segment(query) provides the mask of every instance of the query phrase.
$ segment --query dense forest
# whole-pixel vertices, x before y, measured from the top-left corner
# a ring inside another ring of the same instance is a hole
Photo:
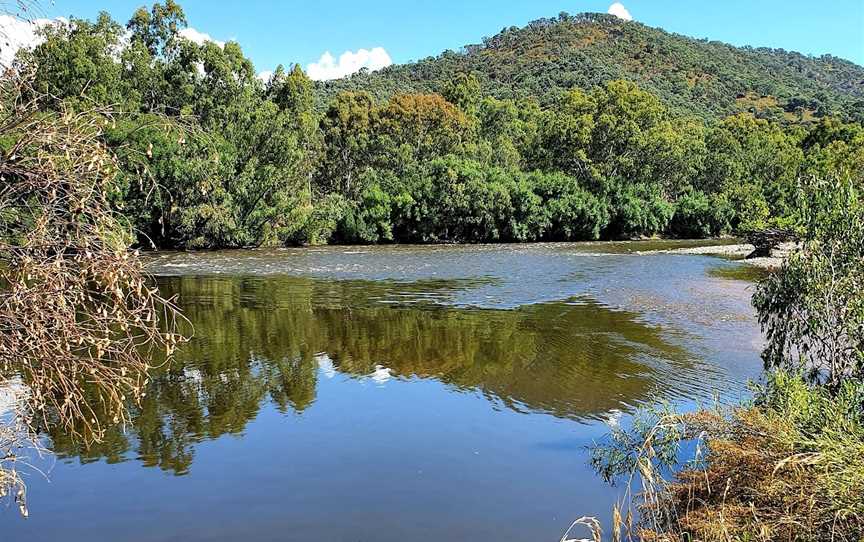
[[[296,244],[408,242],[498,242],[624,238],[659,235],[702,237],[795,223],[800,184],[810,178],[860,177],[864,168],[864,129],[859,122],[864,69],[846,61],[702,42],[601,15],[562,16],[504,32],[466,51],[324,84],[313,83],[297,65],[278,69],[268,81],[261,81],[237,42],[196,44],[178,35],[186,21],[181,6],[171,0],[136,11],[125,26],[107,16],[44,28],[44,43],[19,55],[19,70],[32,70],[34,95],[43,111],[78,112],[109,108],[115,120],[105,128],[104,141],[119,160],[111,198],[145,247],[208,248]]]

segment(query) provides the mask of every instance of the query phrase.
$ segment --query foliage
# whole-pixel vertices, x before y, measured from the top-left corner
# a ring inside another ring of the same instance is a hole
[[[753,300],[768,341],[763,356],[766,366],[806,371],[808,379],[836,388],[846,379],[864,380],[864,299],[861,294],[864,289],[864,204],[859,197],[859,189],[847,181],[815,182],[808,187],[802,212],[805,240],[801,249],[788,258],[780,272],[771,276],[761,284]]]
[[[860,381],[847,381],[834,394],[823,388],[814,388],[793,373],[771,373],[765,384],[758,389],[754,405],[705,410],[683,415],[666,409],[639,416],[631,427],[614,429],[606,445],[595,448],[592,462],[607,479],[625,475],[628,485],[638,476],[643,492],[625,497],[637,501],[642,520],[634,526],[630,520],[616,526],[616,532],[642,540],[682,541],[775,540],[809,541],[824,540],[858,541],[864,532],[864,502],[859,498],[864,490],[864,415],[860,409],[864,390]],[[682,464],[683,442],[696,442],[693,460]]]
[[[373,73],[359,73],[348,78],[320,83],[322,104],[342,91],[365,90],[381,101],[400,93],[439,91],[468,73],[486,92],[499,99],[535,98],[545,105],[553,104],[562,93],[575,89],[588,91],[614,80],[628,80],[656,96],[676,114],[716,120],[741,111],[786,122],[814,116],[841,115],[847,120],[862,120],[860,102],[864,96],[859,83],[864,77],[864,68],[848,61],[827,55],[816,58],[780,49],[739,47],[673,34],[635,22],[625,22],[611,15],[588,13],[573,15],[562,13],[559,17],[536,20],[521,28],[509,27],[482,42],[408,64],[391,66]]]
[[[641,235],[653,235],[665,231],[674,213],[674,207],[660,195],[657,186],[641,184],[622,186],[613,192],[613,206],[615,210],[611,226],[612,230],[617,236],[630,237]]]
[[[610,214],[606,200],[599,198],[584,188],[572,177],[558,173],[541,174],[537,173],[529,177],[535,186],[535,190],[541,199],[540,205],[543,210],[548,228],[548,233],[544,236],[552,240],[566,241],[573,240],[595,240],[600,238],[601,233],[610,222]],[[540,226],[546,225],[541,221]]]
[[[716,195],[712,197],[708,196],[702,192],[694,190],[685,194],[677,201],[673,217],[669,227],[671,232],[677,236],[687,238],[696,238],[715,237],[728,233],[731,229],[731,221],[735,214],[735,210],[725,198]]]
[[[370,184],[364,191],[360,199],[347,213],[341,224],[340,239],[345,242],[362,244],[384,242],[393,240],[393,235],[391,223],[391,196],[377,184]]]
[[[129,190],[122,198],[124,208],[139,229],[142,243],[153,242],[160,246],[217,247],[284,243],[299,226],[286,221],[297,207],[309,203],[297,199],[305,187],[308,200],[310,179],[320,145],[316,118],[312,114],[311,82],[297,68],[286,76],[279,71],[266,90],[236,42],[221,47],[209,41],[199,46],[177,34],[186,21],[181,8],[172,1],[136,11],[128,25],[129,44],[121,47],[121,27],[103,13],[96,24],[77,20],[67,26],[47,27],[44,42],[21,58],[36,69],[36,88],[50,93],[51,99],[40,99],[43,109],[80,108],[89,103],[119,105],[123,114],[120,126],[107,131],[104,140],[120,157],[120,183]],[[142,193],[127,181],[142,175],[155,181],[156,192]],[[183,132],[192,134],[188,142]]]
[[[321,84],[312,83],[299,66],[278,67],[267,82],[257,79],[253,65],[236,42],[195,44],[179,35],[186,18],[178,3],[168,1],[137,10],[124,28],[103,13],[96,22],[78,20],[44,29],[44,43],[20,55],[20,66],[33,69],[43,111],[85,110],[93,104],[114,104],[125,114],[101,136],[120,162],[112,201],[135,229],[139,245],[170,248],[213,248],[336,242],[470,242],[607,239],[661,235],[705,237],[794,224],[798,212],[798,179],[839,174],[860,178],[864,169],[864,128],[849,121],[861,68],[832,58],[812,59],[780,51],[742,49],[692,40],[603,15],[564,16],[505,31],[481,45],[410,65]],[[801,78],[799,69],[820,76]],[[807,122],[788,118],[790,110]],[[749,99],[756,109],[740,106]]]

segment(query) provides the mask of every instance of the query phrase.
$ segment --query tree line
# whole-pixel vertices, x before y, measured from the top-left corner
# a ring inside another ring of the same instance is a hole
[[[95,22],[73,18],[69,24],[44,28],[44,43],[19,55],[19,69],[31,71],[43,111],[75,110],[106,104],[121,113],[104,131],[104,142],[117,157],[119,166],[110,199],[137,234],[140,245],[167,248],[208,248],[335,243],[572,241],[653,236],[704,237],[795,223],[801,178],[860,176],[864,162],[864,127],[829,116],[811,124],[774,121],[743,114],[709,121],[671,110],[656,96],[625,80],[611,80],[587,92],[573,88],[542,107],[539,98],[499,99],[485,93],[476,74],[459,73],[428,94],[397,94],[384,101],[362,91],[342,91],[321,107],[320,90],[296,64],[262,82],[238,43],[193,42],[179,35],[186,22],[182,8],[172,0],[137,10],[124,27],[103,13]]]

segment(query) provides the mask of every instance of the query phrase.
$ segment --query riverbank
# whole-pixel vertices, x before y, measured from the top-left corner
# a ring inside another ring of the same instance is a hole
[[[653,251],[650,253],[661,253],[703,255],[719,256],[730,259],[739,260],[745,264],[768,270],[774,270],[779,269],[785,260],[797,246],[795,243],[783,243],[773,250],[771,257],[764,257],[746,258],[756,249],[752,244],[744,243],[737,244],[712,245]]]
[[[637,483],[627,486],[625,512],[636,511],[642,516],[636,530],[623,523],[628,539],[673,542],[747,540],[757,542],[781,540],[792,542],[864,542],[864,409],[864,371],[861,366],[864,325],[860,285],[864,279],[864,207],[856,189],[849,183],[814,191],[806,207],[802,247],[756,288],[751,301],[764,337],[763,359],[765,371],[753,387],[754,398],[737,406],[714,406],[692,413],[677,414],[664,405],[645,412],[642,419],[623,429],[620,425],[612,429],[608,445],[596,446],[592,462],[608,481],[620,476]],[[785,245],[771,255],[780,260],[796,246]],[[745,246],[718,250],[729,255],[744,253]],[[700,252],[718,253],[710,248]]]

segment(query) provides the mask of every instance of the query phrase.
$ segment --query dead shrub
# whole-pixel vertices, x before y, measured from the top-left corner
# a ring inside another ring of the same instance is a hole
[[[100,440],[104,430],[98,419],[127,422],[127,405],[143,398],[153,359],[169,359],[182,339],[176,328],[178,313],[172,300],[163,299],[148,280],[136,252],[128,250],[131,235],[111,209],[112,182],[117,169],[114,158],[100,142],[102,129],[113,120],[108,110],[42,112],[24,76],[8,73],[0,81],[0,388],[17,379],[28,391],[13,416],[33,432],[52,423],[88,442]],[[17,457],[11,440],[0,442],[0,485],[18,494],[20,480],[12,467]]]
[[[849,383],[837,395],[807,384],[802,378],[775,372],[757,395],[757,403],[742,408],[704,410],[680,415],[667,411],[656,415],[652,426],[635,426],[635,431],[617,430],[610,444],[594,449],[595,464],[607,478],[626,475],[628,485],[625,506],[635,508],[641,518],[634,527],[619,520],[614,530],[624,532],[616,540],[729,542],[734,541],[839,541],[860,542],[864,536],[864,428],[860,413],[862,389]],[[679,460],[683,442],[697,443],[694,460],[680,465]],[[631,496],[629,487],[638,478],[641,489]]]

